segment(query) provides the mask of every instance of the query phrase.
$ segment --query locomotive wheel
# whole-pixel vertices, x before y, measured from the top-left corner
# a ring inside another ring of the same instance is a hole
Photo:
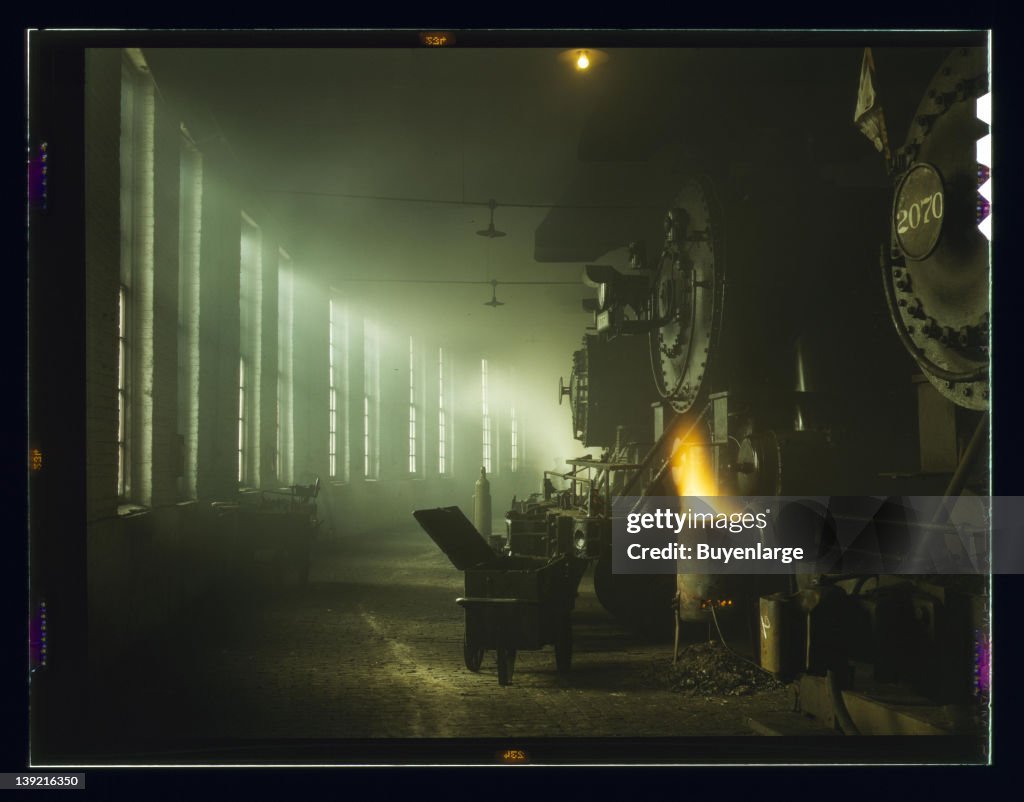
[[[562,632],[558,639],[554,645],[557,670],[561,674],[565,674],[569,672],[571,668],[573,644],[572,641],[572,630],[571,619],[567,616]]]
[[[514,649],[502,648],[498,648],[497,653],[498,677],[499,685],[506,686],[510,684],[514,670],[516,652]]]
[[[479,672],[482,664],[485,652],[484,648],[479,648],[469,643],[468,637],[464,636],[464,659],[466,667],[473,672]]]

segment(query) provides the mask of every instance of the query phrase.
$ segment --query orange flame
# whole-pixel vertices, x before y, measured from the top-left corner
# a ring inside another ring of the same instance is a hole
[[[712,448],[699,430],[693,430],[683,441],[677,440],[674,449],[672,461],[672,470],[673,480],[679,496],[716,496],[718,491],[712,456]]]

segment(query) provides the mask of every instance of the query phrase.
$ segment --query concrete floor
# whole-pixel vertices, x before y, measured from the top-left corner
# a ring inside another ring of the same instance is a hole
[[[268,562],[229,593],[158,635],[121,674],[93,692],[96,749],[118,755],[152,742],[183,744],[301,739],[603,737],[752,735],[748,716],[790,709],[788,691],[771,691],[740,698],[691,698],[660,687],[654,677],[671,662],[671,643],[645,641],[615,625],[595,600],[590,572],[583,578],[574,618],[574,661],[568,680],[556,674],[553,649],[519,653],[512,685],[499,686],[493,653],[489,653],[479,674],[470,673],[462,664],[463,612],[453,601],[463,591],[463,577],[420,529],[317,541],[309,584],[299,587],[288,574],[276,582]]]

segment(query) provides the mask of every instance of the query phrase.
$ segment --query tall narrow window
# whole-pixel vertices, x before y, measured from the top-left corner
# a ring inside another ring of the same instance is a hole
[[[416,359],[414,339],[410,335],[409,342],[409,399],[408,422],[408,472],[413,475],[417,474],[419,470],[418,456],[417,452],[418,436],[417,407]]]
[[[444,476],[448,471],[447,459],[448,431],[447,408],[445,401],[446,385],[445,380],[445,372],[444,349],[439,347],[438,355],[438,474]]]
[[[510,468],[512,472],[518,471],[519,463],[519,441],[518,422],[514,405],[511,409],[510,424],[511,439],[510,446]]]
[[[482,413],[482,464],[488,475],[492,472],[491,455],[491,420],[489,412],[488,385],[488,361],[484,358],[481,362]]]
[[[350,459],[349,436],[349,370],[348,347],[348,318],[345,309],[337,298],[331,298],[329,317],[329,431],[328,449],[330,476],[339,481],[348,481]]]
[[[370,435],[370,416],[369,411],[370,403],[368,395],[364,395],[363,402],[363,432],[364,478],[372,478],[370,466],[371,460]]]
[[[245,405],[244,414],[246,429],[240,436],[240,443],[244,441],[246,445],[244,458],[245,462],[240,471],[240,482],[255,486],[259,484],[261,455],[259,447],[261,426],[260,419],[261,351],[262,267],[262,243],[261,230],[251,218],[243,212],[241,216],[240,289],[239,303],[240,319],[240,355],[248,374],[245,378]]]
[[[200,282],[200,252],[202,185],[202,166],[201,155],[183,128],[180,144],[179,227],[178,349],[178,431],[182,448],[182,471],[179,481],[179,495],[184,498],[195,498],[197,481],[198,417]]]
[[[528,453],[527,444],[528,438],[527,436],[528,432],[523,420],[517,418],[517,466],[525,466]]]
[[[337,412],[336,357],[336,322],[335,303],[332,298],[329,302],[329,342],[328,346],[329,398],[328,449],[329,475],[333,479],[337,474]]]
[[[339,415],[338,430],[340,441],[338,451],[338,479],[347,482],[350,478],[351,453],[350,408],[350,386],[349,315],[344,307],[339,307],[339,316],[337,328],[336,370],[339,393],[337,406]]]
[[[379,342],[376,328],[370,321],[364,320],[364,386],[363,409],[363,454],[364,478],[373,480],[378,478],[379,470]]]
[[[128,484],[126,464],[127,410],[128,406],[127,389],[128,342],[127,335],[127,289],[122,285],[119,290],[118,301],[118,366],[117,385],[118,407],[117,464],[117,493],[119,498],[125,498],[128,494]]]
[[[240,357],[239,364],[238,418],[238,428],[237,471],[239,483],[244,483],[247,478],[246,470],[247,412],[246,373],[246,362],[244,357]]]
[[[280,482],[282,475],[282,444],[281,421],[281,401],[282,383],[280,370],[278,376],[275,412],[275,455],[274,470],[275,476]]]

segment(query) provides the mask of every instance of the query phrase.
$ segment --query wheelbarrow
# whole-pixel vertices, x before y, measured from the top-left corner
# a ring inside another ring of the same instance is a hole
[[[503,555],[495,553],[458,507],[414,511],[414,517],[448,557],[456,568],[465,572],[465,595],[455,600],[465,610],[464,663],[470,671],[479,672],[487,651],[496,652],[499,685],[511,683],[517,651],[538,650],[548,645],[554,646],[557,670],[564,674],[570,670],[572,657],[572,631],[571,616],[581,572],[573,570],[572,558],[562,554],[553,558]]]

